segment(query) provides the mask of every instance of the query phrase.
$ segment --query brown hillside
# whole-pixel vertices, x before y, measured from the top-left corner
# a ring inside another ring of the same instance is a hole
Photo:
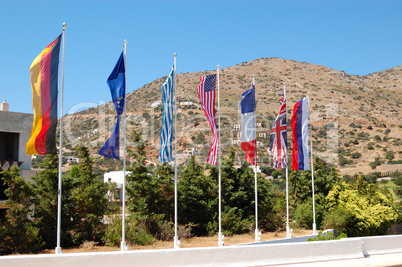
[[[237,131],[233,126],[240,123],[238,107],[242,92],[250,88],[253,74],[255,78],[257,123],[262,123],[257,128],[257,133],[266,134],[266,138],[260,136],[259,158],[265,164],[270,164],[270,157],[267,152],[269,144],[269,134],[272,123],[280,107],[279,103],[284,84],[286,85],[288,117],[290,121],[293,105],[310,92],[314,153],[337,165],[340,156],[350,161],[347,165],[360,166],[367,166],[378,156],[385,164],[393,154],[393,161],[401,160],[401,138],[402,124],[400,119],[402,100],[402,66],[363,76],[352,75],[323,66],[277,58],[262,58],[250,62],[246,62],[220,70],[220,96],[223,157],[231,144],[238,149],[238,162],[243,161],[243,155],[239,145],[231,143],[239,140]],[[186,148],[196,148],[202,153],[196,157],[201,161],[205,161],[211,140],[210,128],[200,107],[197,92],[200,76],[212,74],[215,70],[195,73],[178,73],[177,78],[177,94],[181,102],[178,111],[178,129],[179,153],[183,154]],[[132,128],[141,131],[143,139],[148,141],[147,151],[151,162],[157,162],[160,128],[162,116],[160,106],[152,109],[151,104],[162,99],[160,87],[167,77],[162,77],[132,92],[127,95],[127,125],[128,141]],[[89,145],[95,155],[114,127],[114,110],[111,103],[66,116],[66,142],[73,147],[79,143]],[[191,101],[198,106],[182,106],[187,101]],[[291,131],[288,135],[288,143],[291,143]]]

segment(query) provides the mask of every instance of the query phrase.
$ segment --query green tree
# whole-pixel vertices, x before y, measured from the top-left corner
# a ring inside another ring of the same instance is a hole
[[[103,225],[102,220],[107,211],[107,204],[108,200],[106,195],[108,188],[101,180],[97,179],[97,175],[93,171],[93,162],[89,155],[89,151],[87,147],[78,147],[77,150],[80,161],[79,166],[74,166],[70,172],[71,179],[74,181],[75,187],[72,192],[72,196],[75,204],[74,213],[75,224],[74,237],[75,242],[80,243],[87,240],[94,241],[101,241],[101,232],[103,229]]]
[[[3,181],[8,187],[5,191],[7,199],[5,204],[11,206],[6,212],[5,218],[2,224],[0,224],[0,254],[19,253],[35,253],[44,245],[39,234],[39,230],[32,221],[32,211],[30,207],[33,203],[33,193],[32,188],[28,182],[26,182],[24,178],[19,176],[20,169],[14,166],[9,170],[2,171]]]
[[[131,242],[140,243],[145,243],[139,240],[152,240],[146,235],[157,235],[161,225],[166,221],[170,221],[173,217],[173,208],[174,196],[173,192],[174,186],[174,173],[171,167],[167,164],[162,165],[153,170],[152,167],[146,164],[147,159],[145,151],[146,143],[143,141],[138,133],[133,131],[133,141],[135,144],[135,149],[130,151],[131,156],[135,158],[129,169],[130,173],[127,177],[127,188],[126,186],[128,204],[128,208],[131,214],[129,226],[134,230],[135,234],[129,238]]]
[[[35,221],[36,225],[40,230],[40,235],[45,243],[45,248],[56,248],[57,232],[57,217],[58,195],[58,158],[56,154],[47,154],[41,165],[41,170],[34,176],[32,178],[34,182],[33,184],[35,208]],[[62,180],[62,189],[61,200],[62,204],[61,215],[61,231],[60,235],[61,239],[61,245],[65,247],[73,245],[72,238],[70,233],[74,226],[73,214],[74,210],[73,201],[71,194],[73,185],[71,180],[68,176],[64,176]]]
[[[178,203],[179,223],[184,225],[190,223],[194,225],[194,234],[198,236],[207,235],[209,230],[213,231],[214,227],[212,227],[214,218],[217,214],[218,209],[217,200],[217,196],[218,192],[217,188],[217,184],[211,176],[205,176],[203,169],[195,160],[193,155],[189,160],[188,164],[181,173],[181,178],[178,183]]]
[[[301,226],[304,227],[307,225],[313,225],[309,223],[313,218],[313,212],[311,202],[312,204],[312,176],[311,171],[292,170],[289,175],[289,198],[291,215],[297,217],[296,221],[300,220]],[[325,204],[325,198],[335,184],[339,183],[340,179],[340,176],[336,168],[318,157],[314,157],[314,191],[315,195],[316,219],[317,228],[320,228],[324,211],[323,207]],[[309,210],[309,215],[304,211]]]
[[[221,177],[222,183],[222,229],[226,235],[231,234],[237,234],[253,230],[254,229],[255,221],[255,175],[253,170],[248,163],[244,161],[242,167],[237,169],[234,167],[235,155],[235,149],[231,148],[228,158],[223,158],[221,167],[222,173]],[[264,229],[272,229],[274,224],[273,217],[273,194],[271,191],[271,184],[260,175],[257,175],[257,184],[258,214],[259,228]],[[211,168],[211,174],[217,182],[219,171],[217,167]]]

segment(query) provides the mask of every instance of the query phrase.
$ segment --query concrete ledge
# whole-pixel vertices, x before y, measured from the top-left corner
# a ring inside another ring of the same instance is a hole
[[[54,255],[44,255],[8,256],[0,257],[0,266],[14,267],[45,267],[49,266],[68,267],[83,267],[138,266],[144,267],[151,266],[258,266],[264,265],[265,266],[281,264],[335,260],[342,259],[363,258],[361,239],[344,239],[330,242],[323,241],[319,242],[305,242],[289,244],[256,245],[248,246],[231,246],[225,247],[176,249],[115,252],[81,253]]]
[[[363,252],[365,256],[378,254],[393,253],[397,253],[402,252],[402,235],[390,235],[386,236],[382,236],[362,237],[358,238],[361,239],[363,243]]]

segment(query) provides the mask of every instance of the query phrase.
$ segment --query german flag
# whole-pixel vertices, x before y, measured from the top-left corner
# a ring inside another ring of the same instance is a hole
[[[43,155],[47,154],[56,153],[56,139],[57,113],[58,79],[58,71],[60,44],[62,35],[60,35],[37,56],[30,66],[33,110],[34,117],[31,136],[26,146],[26,151],[27,155],[32,155],[39,154]]]

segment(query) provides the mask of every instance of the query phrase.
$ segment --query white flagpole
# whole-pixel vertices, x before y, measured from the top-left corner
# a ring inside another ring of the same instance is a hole
[[[219,70],[220,66],[218,64],[217,66],[217,71],[218,97],[218,150],[219,170],[219,175],[218,179],[219,189],[219,225],[218,242],[218,246],[223,246],[224,244],[224,236],[222,235],[221,226],[221,144],[220,119],[220,89]]]
[[[128,249],[125,240],[125,198],[126,176],[126,110],[127,104],[126,93],[125,91],[124,111],[124,127],[123,148],[123,184],[122,205],[122,232],[121,251],[129,250]],[[127,66],[126,64],[127,60],[126,53],[127,44],[127,40],[125,38],[124,43],[124,53],[125,79],[125,89],[126,91],[127,86],[126,81]]]
[[[288,238],[292,237],[290,235],[289,216],[289,193],[288,176],[288,166],[286,166],[286,210],[287,216],[286,233],[286,237]],[[284,82],[284,101],[286,101],[286,85]],[[287,149],[287,143],[286,145],[286,151]],[[286,158],[287,156],[287,150],[286,152]],[[287,162],[287,159],[286,160]]]
[[[310,103],[310,99],[309,90],[308,91],[308,98],[309,110],[309,114],[308,118],[310,125],[310,140],[311,158],[311,163],[312,169],[311,167],[312,181],[312,192],[313,210],[313,234],[316,234],[316,227],[315,208],[315,199],[314,180],[314,167],[313,154],[312,137],[312,133],[310,111],[310,107],[311,107]]]
[[[59,155],[59,159],[58,182],[58,198],[57,221],[57,245],[55,249],[55,254],[61,254],[60,238],[61,228],[61,204],[62,182],[62,157],[63,135],[63,105],[64,83],[64,66],[65,44],[65,29],[67,25],[66,23],[63,23],[63,44],[62,61],[62,65],[61,98],[61,106],[60,113],[61,111],[60,122],[60,132]]]
[[[175,249],[180,248],[180,243],[178,238],[177,229],[178,225],[177,212],[177,165],[177,103],[176,86],[177,82],[176,77],[176,59],[177,55],[178,54],[174,53],[174,88],[175,94],[174,92],[175,104],[174,108],[175,116],[175,125],[174,123],[175,131],[175,162],[174,171],[175,179],[174,177],[175,185],[174,191],[175,203],[175,215],[174,213],[175,221],[175,230],[174,243],[174,247]]]
[[[260,241],[258,225],[258,196],[257,177],[257,150],[255,145],[254,150],[254,154],[255,162],[254,166],[255,182],[255,242],[256,242]],[[255,90],[254,79],[254,73],[252,76],[253,78],[252,83],[254,87],[254,91]],[[255,128],[257,124],[253,123],[255,124],[252,126]],[[257,142],[256,140],[256,144],[257,146]],[[254,122],[255,122],[255,121],[255,117],[254,120]],[[254,129],[254,130],[256,133],[255,129]]]

